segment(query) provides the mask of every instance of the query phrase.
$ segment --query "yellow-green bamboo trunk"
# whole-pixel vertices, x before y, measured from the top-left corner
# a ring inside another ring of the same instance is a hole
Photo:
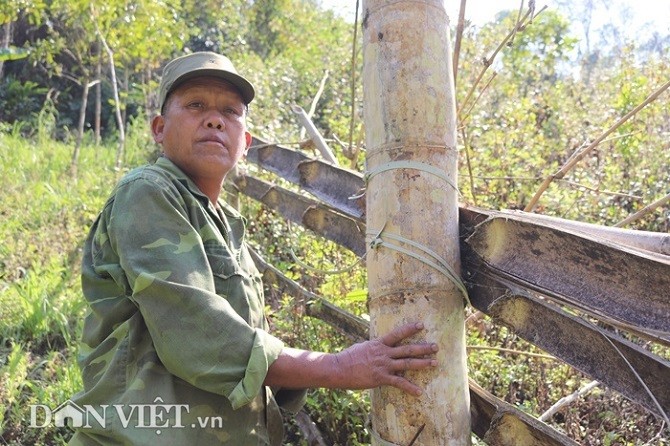
[[[412,321],[422,321],[426,324],[425,340],[439,343],[438,370],[410,373],[408,377],[426,390],[419,398],[388,387],[372,390],[372,415],[373,445],[409,444],[420,429],[415,445],[470,445],[470,422],[464,326],[463,296],[440,264],[442,259],[459,274],[458,212],[456,184],[457,178],[456,117],[448,20],[443,2],[438,0],[368,0],[363,2],[364,106],[368,171],[371,175],[366,191],[368,240],[376,246],[367,256],[372,337],[384,334],[397,325]]]

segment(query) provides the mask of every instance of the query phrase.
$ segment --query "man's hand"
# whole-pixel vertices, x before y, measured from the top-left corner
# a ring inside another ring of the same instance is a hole
[[[412,323],[398,327],[382,337],[356,344],[336,354],[313,352],[285,347],[278,358],[270,366],[264,382],[265,385],[286,388],[305,388],[318,387],[348,389],[365,389],[389,385],[418,396],[423,392],[420,388],[402,376],[404,371],[419,370],[437,366],[437,360],[429,357],[439,350],[436,344],[428,343],[418,343],[403,345],[397,345],[402,341],[423,330],[423,323]]]
[[[397,345],[403,340],[423,330],[423,323],[413,323],[398,327],[387,334],[376,339],[356,344],[334,355],[338,377],[342,382],[341,387],[349,389],[364,389],[376,387],[383,385],[389,385],[414,395],[420,395],[423,390],[402,376],[402,372],[413,370],[420,370],[437,366],[437,360],[426,357],[437,352],[438,348],[436,344],[419,344]]]

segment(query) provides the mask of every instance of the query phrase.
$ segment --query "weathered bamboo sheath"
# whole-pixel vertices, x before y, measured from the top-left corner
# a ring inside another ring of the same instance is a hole
[[[386,0],[368,0],[363,2],[364,112],[367,153],[367,170],[376,174],[370,178],[366,191],[367,233],[380,234],[378,238],[431,261],[435,259],[406,241],[410,241],[435,252],[458,273],[459,257],[457,192],[451,184],[457,184],[456,118],[448,19],[443,2],[438,0],[410,1]],[[409,444],[421,430],[413,445],[470,445],[470,421],[464,326],[463,297],[448,277],[424,261],[382,244],[367,254],[367,263],[372,337],[383,335],[400,324],[412,321],[422,321],[426,324],[425,341],[439,343],[438,368],[430,371],[408,373],[408,378],[426,390],[418,399],[388,386],[372,391],[372,413],[373,445]],[[368,234],[368,243],[376,237]],[[442,174],[431,172],[436,167]]]

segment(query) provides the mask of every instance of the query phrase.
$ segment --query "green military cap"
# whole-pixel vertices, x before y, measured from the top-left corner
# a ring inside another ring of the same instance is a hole
[[[238,74],[232,62],[225,56],[212,52],[196,52],[171,60],[164,68],[159,89],[159,106],[161,113],[166,100],[168,96],[174,89],[185,81],[200,76],[215,76],[227,81],[237,88],[245,104],[249,104],[253,99],[255,95],[255,91],[253,85],[246,79]]]

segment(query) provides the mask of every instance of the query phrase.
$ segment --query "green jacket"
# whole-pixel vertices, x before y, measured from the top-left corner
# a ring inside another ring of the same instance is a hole
[[[189,178],[166,158],[162,157],[154,164],[133,170],[120,181],[93,226],[85,245],[82,268],[82,289],[91,309],[85,320],[79,359],[85,389],[72,399],[84,417],[71,419],[76,431],[70,445],[253,445],[280,444],[283,435],[282,420],[272,391],[262,385],[268,368],[280,353],[284,343],[268,333],[261,279],[245,245],[245,221],[235,210],[220,201],[217,210]],[[297,410],[304,401],[304,391],[283,391],[277,396],[291,410]]]

